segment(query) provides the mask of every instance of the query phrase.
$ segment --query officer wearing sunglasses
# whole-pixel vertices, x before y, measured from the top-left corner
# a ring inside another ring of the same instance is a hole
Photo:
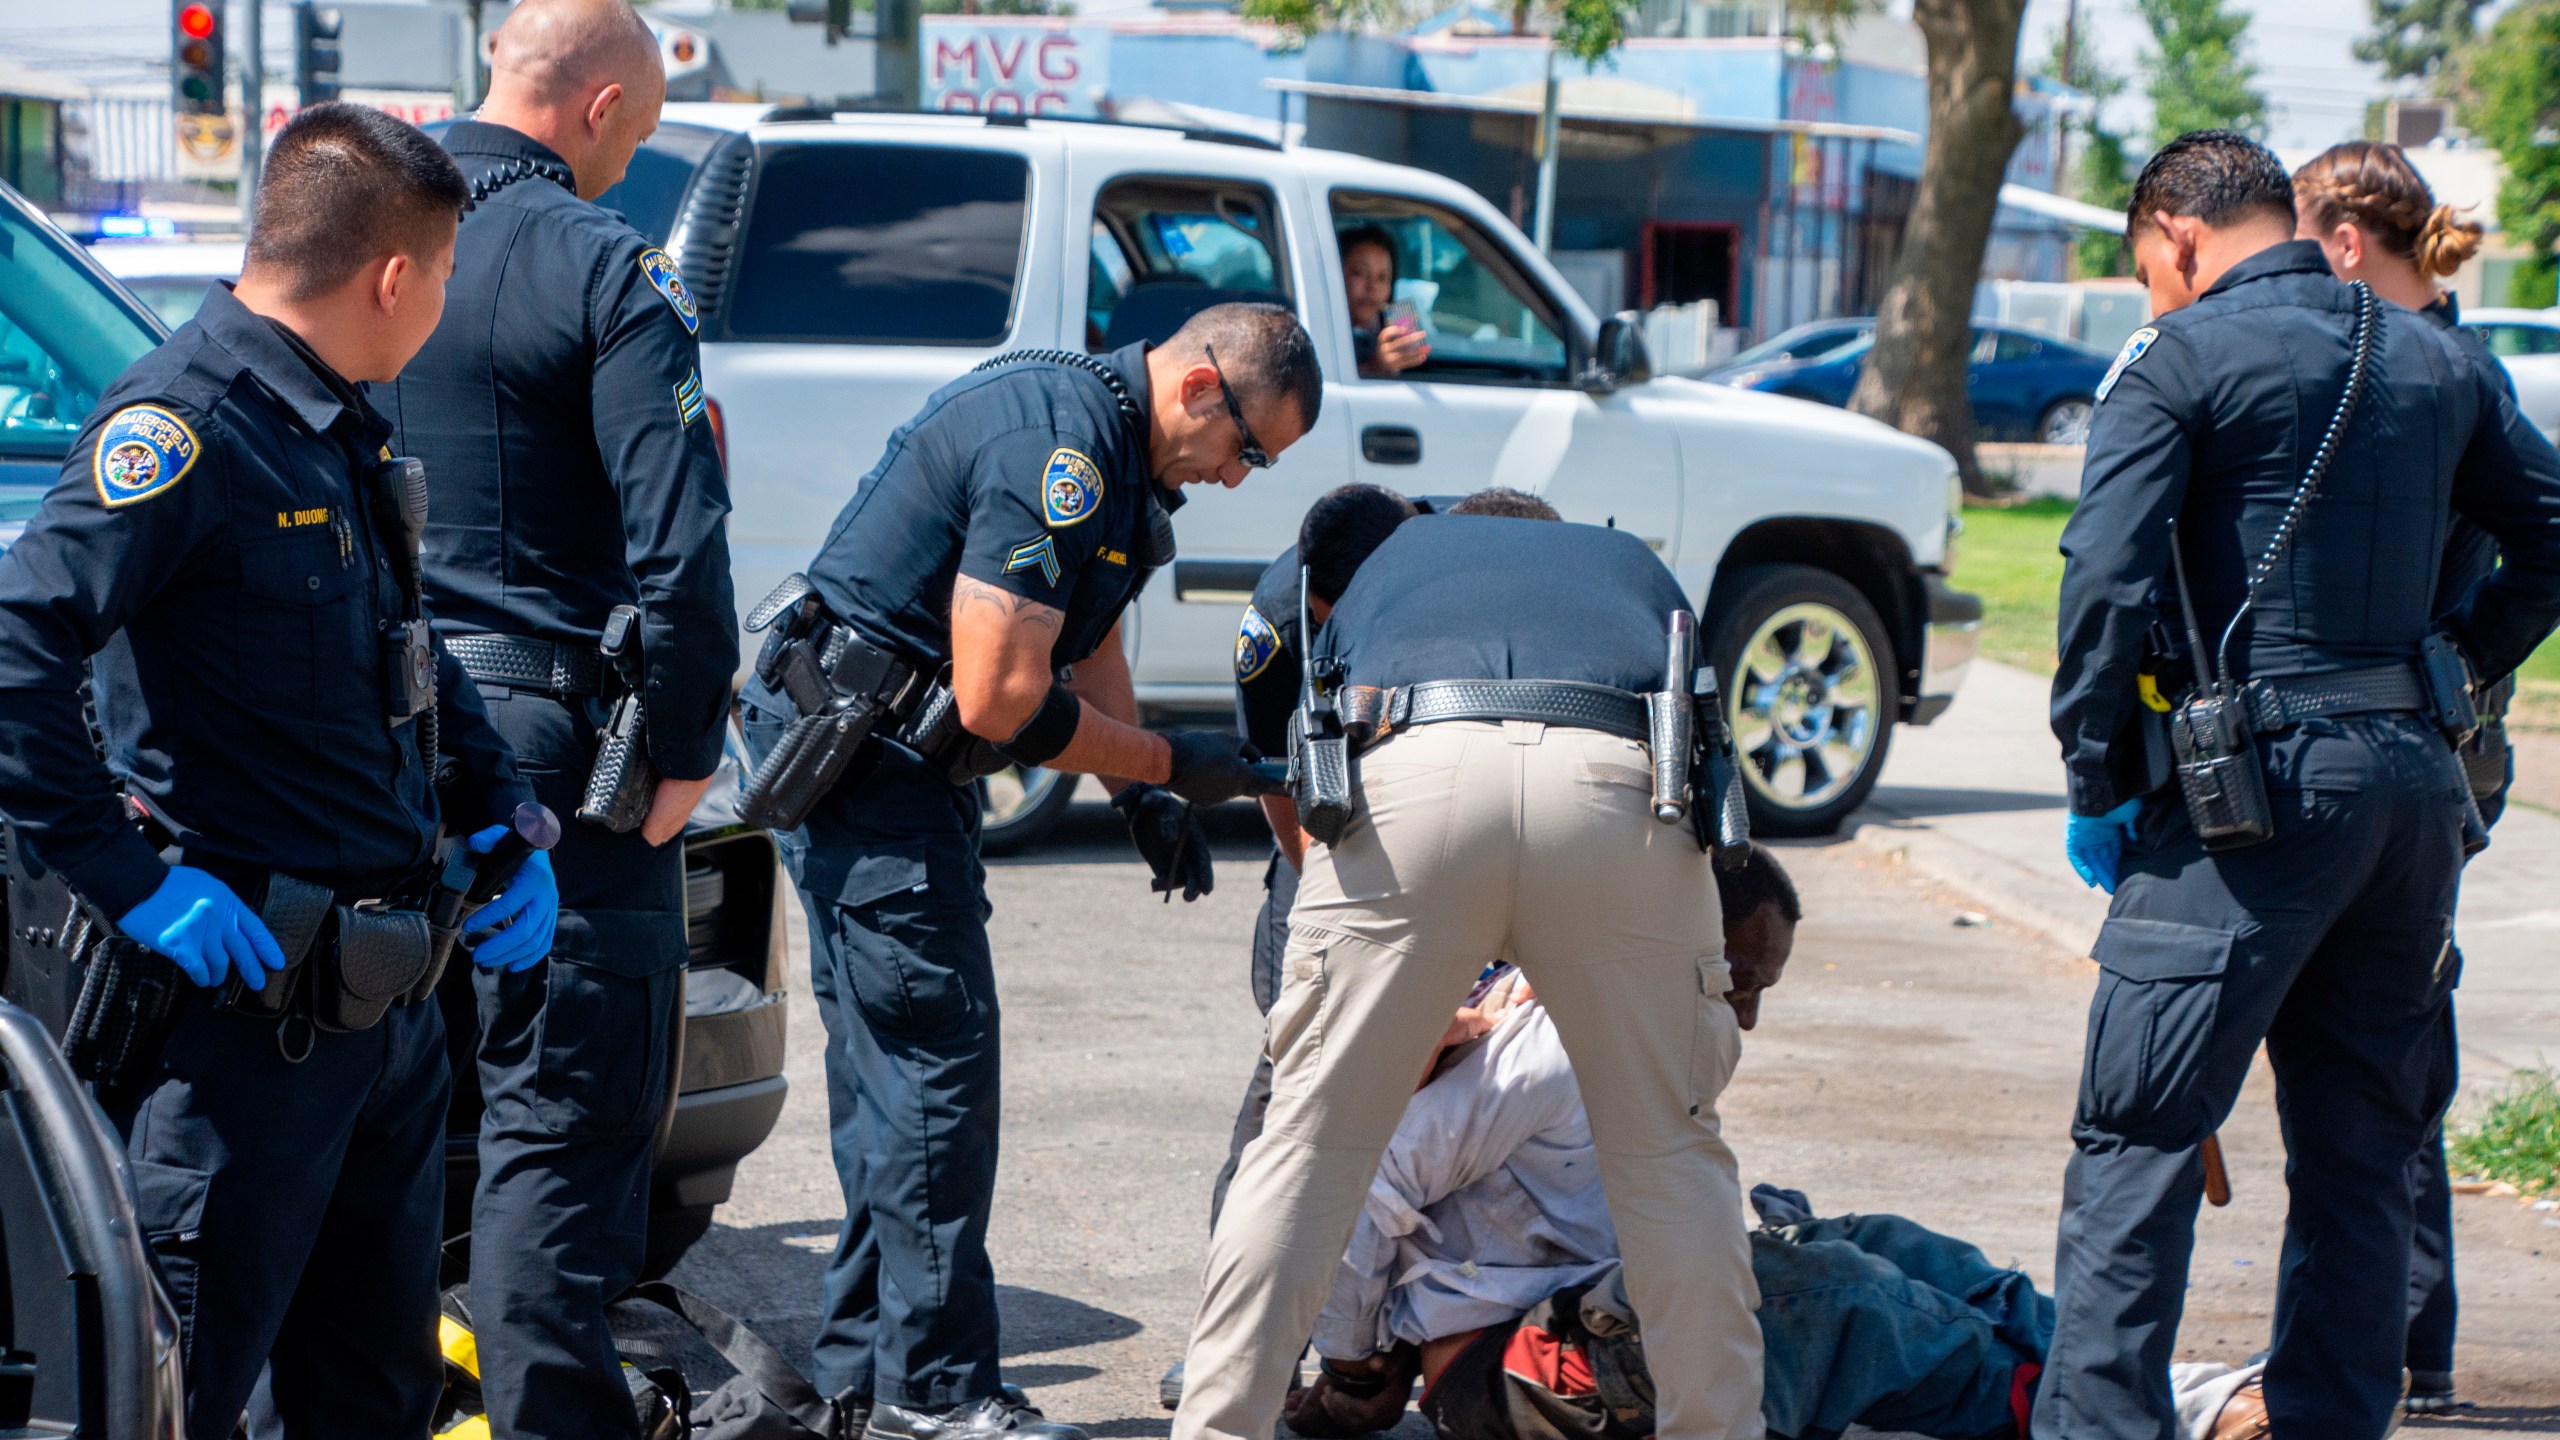
[[[867,1440],[958,1440],[995,1435],[1082,1440],[1000,1384],[996,1295],[985,1241],[998,1155],[998,1015],[978,847],[981,806],[969,778],[1010,762],[1107,777],[1163,892],[1208,890],[1207,848],[1189,808],[1275,788],[1251,769],[1252,751],[1230,730],[1154,733],[1141,727],[1117,627],[1151,571],[1172,561],[1171,515],[1189,484],[1236,486],[1308,431],[1321,405],[1321,378],[1308,334],[1283,307],[1234,303],[1204,309],[1165,342],[1094,356],[1049,350],[999,356],[933,395],[859,484],[813,562],[749,618],[776,626],[741,705],[759,778],[802,752],[779,743],[798,719],[844,701],[852,684],[885,710],[865,743],[780,845],[809,917],[814,992],[830,1037],[826,1053],[833,1149],[848,1212],[827,1277],[813,1362],[821,1387]]]

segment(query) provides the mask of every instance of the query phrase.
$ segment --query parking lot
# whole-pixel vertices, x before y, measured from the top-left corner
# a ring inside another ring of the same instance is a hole
[[[1110,810],[1080,802],[1055,840],[1026,858],[992,865],[993,937],[1007,1015],[1005,1149],[991,1242],[1003,1291],[1007,1372],[1055,1416],[1105,1437],[1164,1434],[1155,1380],[1181,1353],[1196,1291],[1208,1195],[1259,1035],[1244,968],[1264,849],[1250,810],[1219,812],[1219,889],[1194,906],[1157,904]],[[1766,1180],[1807,1190],[1820,1211],[1898,1212],[1968,1239],[2047,1284],[2091,964],[2005,923],[1959,924],[1977,902],[1937,887],[1887,851],[1846,840],[1785,849],[1808,911],[1791,970],[1766,1007],[1724,1111],[1747,1184]],[[796,915],[790,1103],[778,1132],[742,1169],[735,1199],[675,1278],[739,1313],[805,1363],[821,1268],[841,1210],[826,1152],[818,1040]],[[2560,1311],[2560,1223],[2509,1198],[2457,1197],[2463,1307],[2462,1393],[2477,1409],[2405,1430],[2560,1436],[2560,1373],[2551,1321]],[[2266,1343],[2282,1211],[2281,1148],[2263,1068],[2224,1135],[2237,1198],[2202,1218],[2183,1354],[2238,1363]],[[1398,1434],[1428,1435],[1414,1414]]]

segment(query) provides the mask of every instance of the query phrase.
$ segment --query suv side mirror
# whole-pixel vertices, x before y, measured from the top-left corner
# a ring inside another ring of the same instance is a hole
[[[1622,312],[1602,322],[1594,348],[1593,359],[1585,380],[1586,388],[1604,391],[1645,382],[1651,378],[1652,369],[1639,318],[1634,312]]]

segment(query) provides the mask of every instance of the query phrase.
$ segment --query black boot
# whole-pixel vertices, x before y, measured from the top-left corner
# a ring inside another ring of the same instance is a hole
[[[995,1395],[937,1410],[916,1409],[875,1401],[862,1440],[999,1440],[1087,1440],[1086,1433],[1076,1427],[1050,1422],[1013,1387],[1007,1386]]]

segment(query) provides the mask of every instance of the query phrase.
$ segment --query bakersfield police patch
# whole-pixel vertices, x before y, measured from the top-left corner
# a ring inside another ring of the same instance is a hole
[[[2134,332],[2128,339],[2096,388],[2094,399],[2103,403],[2126,369],[2144,355],[2158,337],[2156,328],[2145,326]]]
[[[699,317],[695,303],[674,262],[662,251],[653,247],[643,250],[638,258],[638,265],[644,275],[673,308],[689,334],[698,334]]]
[[[172,487],[188,472],[200,452],[200,442],[185,422],[167,410],[148,404],[124,407],[111,418],[99,436],[93,469],[96,488],[102,503],[111,508],[137,503]]]
[[[1278,638],[1274,629],[1255,607],[1249,605],[1244,613],[1235,649],[1235,671],[1239,682],[1252,680],[1268,668],[1279,647]]]
[[[1090,517],[1099,507],[1103,492],[1103,479],[1097,467],[1083,453],[1062,446],[1049,456],[1042,479],[1043,512],[1048,525],[1061,528],[1074,525]]]

